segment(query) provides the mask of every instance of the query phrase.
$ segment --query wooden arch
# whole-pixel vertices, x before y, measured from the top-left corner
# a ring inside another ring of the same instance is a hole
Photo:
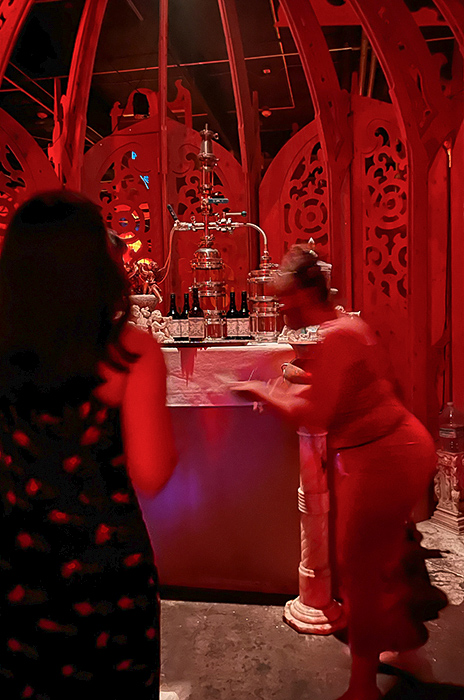
[[[23,25],[35,0],[0,0],[0,83],[2,82],[8,62],[17,39]]]
[[[349,95],[341,90],[332,60],[321,28],[310,3],[305,0],[281,0],[295,42],[301,59],[304,71],[315,109],[315,120],[320,137],[327,167],[329,216],[328,221],[328,232],[332,259],[338,261],[334,271],[334,284],[343,290],[347,303],[351,302],[350,296],[351,260],[349,241],[350,237],[349,221],[341,195],[348,168],[352,157],[352,136],[348,120],[349,108]]]

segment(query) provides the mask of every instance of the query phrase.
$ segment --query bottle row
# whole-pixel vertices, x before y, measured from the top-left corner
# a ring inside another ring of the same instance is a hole
[[[190,305],[190,298],[188,293],[184,294],[184,302],[182,311],[178,311],[175,294],[170,294],[170,308],[168,314],[170,332],[175,341],[184,341],[199,342],[209,338],[214,339],[214,334],[212,330],[217,323],[226,323],[227,339],[232,340],[251,340],[250,324],[247,294],[244,290],[241,294],[241,305],[239,310],[236,306],[235,292],[230,292],[229,310],[223,315],[216,312],[205,311],[201,308],[198,289],[194,287],[192,291],[192,300]],[[224,337],[224,333],[218,337]],[[210,316],[213,312],[214,317]]]

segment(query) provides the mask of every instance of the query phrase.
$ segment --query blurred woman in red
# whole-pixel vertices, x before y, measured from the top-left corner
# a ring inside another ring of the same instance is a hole
[[[374,334],[360,318],[336,313],[330,299],[330,291],[316,255],[303,246],[295,246],[284,259],[279,276],[278,291],[286,324],[292,329],[318,325],[322,341],[311,369],[311,385],[289,384],[282,379],[271,388],[258,382],[247,382],[234,387],[235,392],[254,400],[265,401],[294,422],[311,430],[328,432],[328,447],[336,454],[334,462],[334,484],[336,556],[340,591],[348,623],[348,636],[352,659],[351,680],[342,700],[376,700],[380,695],[376,682],[379,655],[386,650],[403,651],[420,647],[428,638],[423,621],[435,616],[446,603],[446,597],[430,585],[418,545],[408,532],[407,525],[412,509],[430,486],[435,467],[435,452],[432,438],[424,427],[398,400],[386,375],[386,365]]]
[[[127,281],[111,250],[106,228],[97,207],[77,194],[61,191],[39,195],[19,207],[7,231],[0,263],[0,489],[2,508],[2,535],[0,539],[0,612],[1,622],[0,682],[1,698],[40,698],[62,700],[135,697],[148,700],[159,698],[159,605],[156,568],[148,535],[133,487],[152,496],[168,481],[176,461],[166,403],[165,368],[160,349],[152,338],[127,323],[129,312]]]

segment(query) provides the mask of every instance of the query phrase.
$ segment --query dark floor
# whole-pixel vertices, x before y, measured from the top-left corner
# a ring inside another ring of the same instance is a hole
[[[336,700],[346,689],[349,672],[349,659],[344,645],[331,636],[299,635],[282,622],[282,608],[275,606],[242,605],[218,603],[163,601],[163,645],[162,690],[176,692],[180,700],[235,700],[245,698],[260,700]],[[439,621],[430,623],[430,640],[427,648],[436,681],[442,683],[463,685],[463,689],[454,689],[453,693],[446,687],[431,687],[409,692],[407,684],[388,692],[389,700],[416,698],[464,698],[464,603],[459,606],[450,606],[443,612]],[[382,689],[387,690],[388,678],[378,676]],[[174,695],[165,700],[177,700]]]
[[[332,636],[299,635],[282,622],[282,605],[257,605],[215,602],[196,602],[163,600],[162,608],[162,700],[307,700],[335,700],[346,690],[350,665],[346,648]],[[439,576],[452,604],[442,612],[439,620],[429,623],[430,639],[426,649],[436,683],[413,687],[404,680],[392,688],[392,680],[379,675],[379,684],[388,700],[422,700],[443,699],[464,700],[464,577],[462,573],[461,538],[458,548],[451,552],[448,559],[432,564],[439,568],[432,576],[437,584]],[[436,546],[433,530],[428,533],[432,540],[428,546]]]

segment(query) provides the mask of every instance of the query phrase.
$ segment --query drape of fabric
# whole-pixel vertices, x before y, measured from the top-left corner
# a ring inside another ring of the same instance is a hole
[[[0,413],[0,481],[1,511],[0,562],[0,697],[46,700],[80,699],[95,700],[103,696],[117,700],[136,694],[141,700],[153,700],[159,696],[159,604],[157,575],[149,538],[135,494],[125,468],[120,431],[119,413],[92,397],[79,406],[64,406],[51,414],[22,408],[20,417],[13,406],[3,407]]]

